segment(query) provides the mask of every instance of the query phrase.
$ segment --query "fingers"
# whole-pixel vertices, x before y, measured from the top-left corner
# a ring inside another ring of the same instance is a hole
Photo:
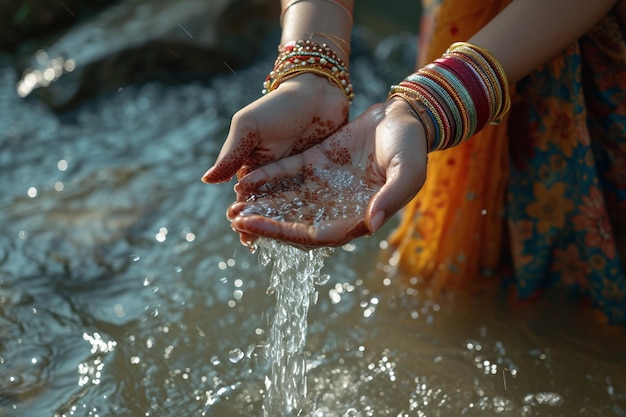
[[[245,163],[251,153],[259,143],[259,137],[256,127],[241,121],[245,117],[239,117],[236,115],[233,119],[228,136],[213,167],[212,167],[202,176],[202,181],[208,183],[220,183],[229,181]]]
[[[348,120],[349,107],[345,96],[333,86],[317,75],[304,74],[282,84],[279,91],[264,96],[237,112],[233,117],[228,136],[213,167],[203,175],[202,180],[208,183],[217,183],[229,181],[236,173],[240,177],[254,168],[292,154],[298,153],[320,142]]]
[[[239,233],[245,245],[250,241],[244,241],[244,236],[248,239],[256,239],[256,237],[263,237],[283,241],[302,248],[329,247],[337,247],[361,236],[370,234],[368,229],[362,220],[358,218],[322,221],[314,225],[296,222],[286,222],[257,215],[235,216],[231,223],[232,228]]]
[[[258,238],[257,236],[251,235],[243,232],[239,232],[240,238],[240,242],[244,245],[248,247],[251,251],[255,251],[254,250],[255,243]]]
[[[386,181],[379,191],[374,195],[370,203],[366,217],[366,223],[368,228],[372,233],[379,229],[385,221],[405,206],[417,193],[421,189],[426,177],[426,166],[415,161],[410,162],[404,159],[400,156],[396,156],[392,160],[386,171]]]

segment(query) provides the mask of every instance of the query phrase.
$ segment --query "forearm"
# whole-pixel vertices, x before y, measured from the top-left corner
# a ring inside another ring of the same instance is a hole
[[[320,43],[327,43],[332,46],[341,59],[347,64],[349,59],[349,48],[353,23],[351,15],[354,5],[354,0],[343,0],[339,3],[327,0],[303,0],[295,3],[288,7],[284,13],[282,23],[282,29],[281,44],[296,40],[311,39]],[[290,4],[293,0],[280,0],[283,9]],[[345,6],[345,11],[341,4]]]
[[[554,56],[569,44],[582,36],[590,29],[616,4],[617,0],[513,0],[501,13],[469,40],[469,42],[490,50],[503,66],[507,74],[510,84],[514,83]]]

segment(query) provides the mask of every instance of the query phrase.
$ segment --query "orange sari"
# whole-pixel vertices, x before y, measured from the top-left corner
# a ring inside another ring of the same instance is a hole
[[[489,126],[458,147],[430,154],[425,186],[404,210],[400,224],[388,240],[397,253],[400,272],[427,280],[436,290],[487,281],[486,276],[506,277],[514,283],[519,298],[531,297],[547,286],[558,285],[572,289],[586,299],[611,323],[626,323],[626,1],[621,0],[608,15],[585,35],[512,87],[513,106],[508,117],[499,126]],[[424,20],[426,31],[420,40],[420,65],[438,58],[452,42],[467,40],[508,4],[509,0],[444,0],[437,8],[434,20]]]
[[[405,271],[429,279],[436,287],[457,285],[467,276],[495,271],[499,263],[503,221],[503,204],[508,168],[508,158],[505,120],[499,126],[490,126],[478,133],[470,140],[454,148],[430,154],[429,159],[426,183],[416,198],[405,208],[400,225],[390,237],[390,243],[397,248],[401,261],[400,267]],[[498,0],[479,0],[471,2],[462,1],[445,1],[438,8],[434,23],[427,15],[422,21],[419,54],[419,66],[439,58],[453,42],[467,40],[509,3]]]

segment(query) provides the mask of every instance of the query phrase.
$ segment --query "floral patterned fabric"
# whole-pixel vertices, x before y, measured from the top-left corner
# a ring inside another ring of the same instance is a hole
[[[456,148],[432,154],[429,161],[427,184],[405,210],[399,226],[389,239],[400,254],[399,267],[411,274],[428,278],[441,287],[473,282],[489,271],[508,271],[520,297],[527,298],[552,285],[565,286],[588,298],[610,323],[626,323],[626,2],[622,0],[592,31],[515,86],[513,107],[508,118],[502,125],[485,129],[469,141]],[[508,2],[488,0],[467,1],[445,0],[440,7],[425,59],[435,59],[451,42],[467,39]],[[503,258],[509,261],[501,270]]]

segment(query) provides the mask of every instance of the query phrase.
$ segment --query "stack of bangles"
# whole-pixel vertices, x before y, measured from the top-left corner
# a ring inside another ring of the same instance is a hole
[[[442,57],[407,77],[397,85],[391,86],[387,99],[399,97],[407,101],[424,126],[429,152],[446,149],[455,146],[469,138],[488,124],[498,124],[511,107],[507,76],[502,66],[492,54],[485,49],[466,42],[459,42],[451,45]],[[425,123],[424,115],[429,116],[431,123]]]
[[[332,49],[326,44],[319,44],[309,40],[297,40],[278,47],[279,54],[275,62],[273,70],[269,73],[263,85],[263,95],[276,89],[281,83],[302,73],[311,73],[326,77],[330,83],[337,86],[351,102],[354,96],[353,88],[347,67]]]

